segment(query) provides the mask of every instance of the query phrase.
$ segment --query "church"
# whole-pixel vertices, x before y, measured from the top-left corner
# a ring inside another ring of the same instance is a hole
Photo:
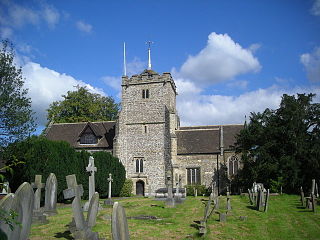
[[[46,137],[51,140],[64,140],[77,150],[100,151],[109,151],[121,161],[126,170],[126,177],[133,180],[133,194],[140,195],[155,194],[158,189],[166,187],[169,181],[175,185],[180,180],[182,185],[199,184],[209,186],[215,181],[220,192],[225,190],[228,182],[237,172],[240,166],[240,158],[234,152],[235,137],[243,127],[243,124],[223,125],[195,126],[181,127],[176,107],[177,89],[174,80],[168,71],[160,74],[152,70],[150,66],[140,74],[122,77],[122,91],[121,108],[116,121],[51,124],[47,130]]]

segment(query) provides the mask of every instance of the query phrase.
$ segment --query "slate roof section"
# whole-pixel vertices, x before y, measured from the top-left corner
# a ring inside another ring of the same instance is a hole
[[[87,123],[89,122],[71,123],[57,123],[52,125],[48,131],[46,137],[50,140],[60,140],[68,142],[71,146],[77,149],[86,149],[90,148],[99,149],[107,149],[109,150],[113,148],[113,139],[115,135],[115,129],[116,121],[104,121],[102,122],[93,122]],[[80,144],[80,137],[83,132],[87,132],[88,128],[92,129],[93,132],[99,139],[97,144]]]
[[[205,154],[220,153],[220,137],[221,133],[220,129],[221,125],[214,125],[210,126],[201,126],[181,127],[176,131],[177,139],[177,153],[181,155],[184,154]],[[223,139],[224,149],[227,150],[231,148],[235,143],[235,137],[240,131],[243,127],[243,125],[223,125]]]

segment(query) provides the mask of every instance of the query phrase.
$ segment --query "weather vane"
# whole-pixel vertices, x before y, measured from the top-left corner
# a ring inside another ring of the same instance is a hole
[[[147,41],[146,43],[148,46],[148,70],[151,70],[152,67],[151,62],[151,44],[155,43],[151,41]]]

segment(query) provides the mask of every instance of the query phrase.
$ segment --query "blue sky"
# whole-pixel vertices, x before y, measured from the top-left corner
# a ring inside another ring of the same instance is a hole
[[[243,123],[245,115],[268,108],[277,108],[283,93],[291,94],[312,92],[320,94],[320,0],[273,0],[217,1],[213,0],[189,1],[168,0],[156,1],[82,1],[78,0],[60,1],[49,1],[41,0],[19,1],[0,0],[0,37],[10,39],[15,45],[17,52],[17,64],[21,65],[40,129],[46,122],[46,110],[51,102],[61,99],[61,95],[71,90],[78,84],[86,86],[92,91],[111,96],[120,101],[120,82],[123,71],[123,42],[126,42],[128,69],[129,74],[140,73],[147,65],[147,40],[153,41],[152,50],[152,68],[158,72],[171,72],[178,88],[177,106],[182,125],[197,125]],[[320,102],[318,96],[315,101]]]

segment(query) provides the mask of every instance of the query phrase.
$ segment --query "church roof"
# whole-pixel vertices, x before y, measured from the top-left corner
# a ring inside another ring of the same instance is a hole
[[[103,121],[101,122],[91,122],[69,123],[55,123],[48,129],[46,137],[50,140],[60,140],[68,142],[72,147],[79,149],[95,148],[112,149],[113,147],[113,140],[115,133],[115,127],[116,121]],[[90,145],[88,144],[80,144],[80,136],[84,133],[86,133],[91,130],[94,135],[99,138],[98,143]]]
[[[214,125],[212,126],[203,126],[181,127],[176,131],[177,139],[177,154],[205,154],[216,153],[220,152],[220,137],[221,139],[220,125]],[[235,142],[235,137],[240,131],[243,127],[243,125],[223,125],[223,145],[225,150],[231,149]]]

